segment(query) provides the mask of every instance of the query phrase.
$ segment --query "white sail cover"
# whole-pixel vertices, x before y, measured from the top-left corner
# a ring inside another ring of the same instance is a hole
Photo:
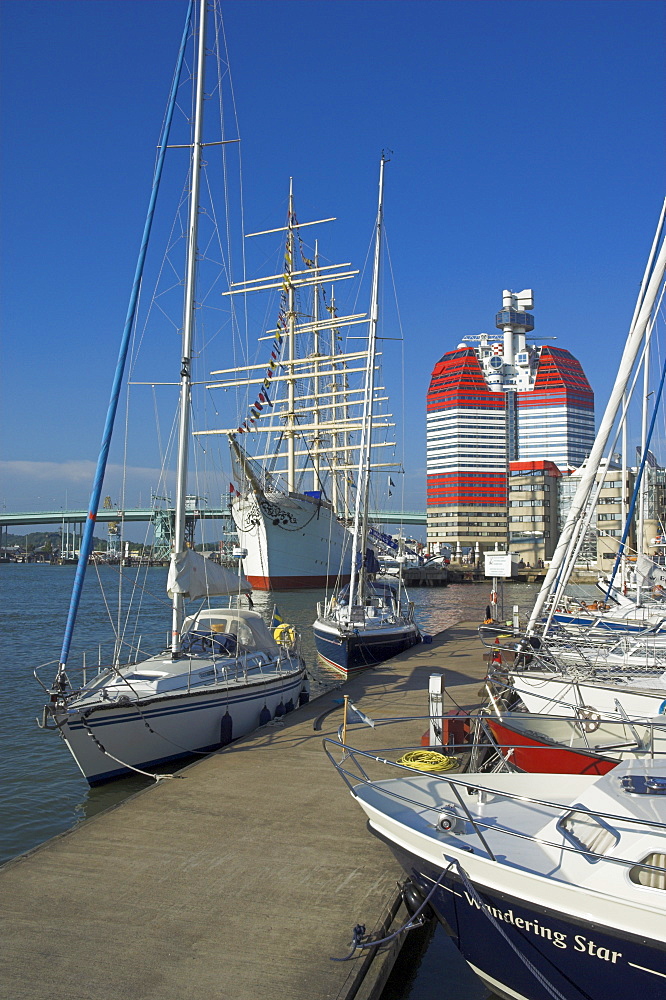
[[[644,586],[653,585],[666,585],[666,568],[657,564],[644,554],[639,553],[636,558],[636,576],[639,583]]]
[[[238,575],[204,557],[190,548],[180,552],[172,554],[167,583],[167,592],[170,598],[177,594],[193,599],[209,596],[236,594],[240,592],[249,593],[253,587],[242,574]]]

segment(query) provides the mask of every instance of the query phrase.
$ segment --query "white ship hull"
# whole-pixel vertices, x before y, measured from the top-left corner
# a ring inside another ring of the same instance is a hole
[[[240,547],[248,552],[243,561],[244,574],[256,590],[282,590],[318,588],[333,584],[340,580],[347,583],[351,570],[351,535],[326,501],[301,494],[274,493],[260,494],[250,492],[242,496],[237,495],[232,502],[232,515],[236,526]]]

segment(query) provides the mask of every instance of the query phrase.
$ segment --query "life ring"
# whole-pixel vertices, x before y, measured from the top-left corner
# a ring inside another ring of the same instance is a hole
[[[295,627],[287,623],[283,623],[276,627],[273,633],[273,636],[276,642],[285,646],[292,646],[296,645],[297,635]]]
[[[600,713],[590,707],[584,706],[580,711],[580,716],[582,727],[585,733],[594,733],[599,727],[601,719]]]
[[[653,596],[664,596],[666,592],[662,585],[656,585],[652,591]]]
[[[498,596],[497,592],[493,590],[490,594],[490,600],[491,604],[496,605],[498,602]]]

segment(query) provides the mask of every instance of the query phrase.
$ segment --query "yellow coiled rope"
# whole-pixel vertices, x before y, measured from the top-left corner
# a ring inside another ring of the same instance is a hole
[[[435,751],[421,750],[413,750],[405,753],[396,763],[421,771],[438,772],[446,771],[458,765],[458,761],[456,757],[446,756]]]

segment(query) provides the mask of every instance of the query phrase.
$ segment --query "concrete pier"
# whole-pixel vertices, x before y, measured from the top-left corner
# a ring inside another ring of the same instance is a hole
[[[372,719],[426,715],[429,674],[443,671],[450,696],[444,708],[477,706],[485,666],[476,625],[463,623],[350,681],[287,717],[283,727],[269,726],[144,791],[6,865],[0,872],[2,911],[1,996],[17,1000],[257,1000],[262,996],[285,999],[377,1000],[396,953],[380,953],[365,976],[366,952],[343,964],[330,959],[348,954],[354,925],[362,922],[369,933],[391,924],[390,910],[402,872],[386,847],[367,832],[364,817],[322,749],[322,737],[336,735],[343,714],[336,702],[345,694]],[[399,730],[363,727],[348,735],[349,743],[419,745],[427,723],[400,723]],[[397,925],[405,920],[404,910],[396,915]]]

